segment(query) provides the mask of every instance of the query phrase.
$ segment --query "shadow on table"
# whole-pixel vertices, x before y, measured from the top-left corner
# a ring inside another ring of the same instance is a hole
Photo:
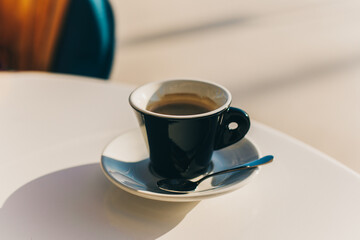
[[[198,202],[184,203],[178,203],[164,202],[145,199],[135,196],[115,187],[103,176],[99,164],[89,164],[52,173],[36,179],[21,187],[8,198],[0,211],[0,232],[9,239],[27,239],[31,238],[40,239],[153,239],[163,235],[179,224],[186,215],[196,206]]]

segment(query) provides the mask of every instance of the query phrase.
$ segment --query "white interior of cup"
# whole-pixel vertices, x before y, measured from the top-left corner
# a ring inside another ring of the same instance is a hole
[[[134,90],[129,97],[129,101],[132,107],[139,111],[147,114],[154,115],[159,117],[180,118],[188,118],[201,117],[211,115],[226,109],[230,106],[231,100],[231,95],[229,91],[225,88],[217,84],[205,81],[195,80],[169,80],[167,81],[151,83],[144,85]],[[185,93],[196,94],[201,97],[207,97],[214,101],[219,107],[215,110],[204,113],[192,115],[169,115],[152,112],[146,109],[146,108],[150,103],[159,101],[164,95],[169,94],[176,94],[179,93]]]

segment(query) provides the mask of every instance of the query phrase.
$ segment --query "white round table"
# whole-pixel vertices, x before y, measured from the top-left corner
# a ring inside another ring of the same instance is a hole
[[[229,239],[360,239],[360,176],[319,151],[277,131],[254,121],[248,136],[260,150],[263,155],[272,154],[276,157],[273,163],[261,169],[257,177],[244,187],[225,195],[197,202],[183,203],[166,202],[144,199],[119,189],[109,182],[103,174],[99,164],[102,151],[109,142],[121,133],[138,126],[128,102],[128,94],[135,87],[121,84],[114,84],[95,79],[56,74],[24,73],[0,73],[0,231],[1,239]]]

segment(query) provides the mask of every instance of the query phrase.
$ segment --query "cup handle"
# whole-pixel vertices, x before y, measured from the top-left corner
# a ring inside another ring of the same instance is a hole
[[[250,118],[246,112],[238,108],[230,107],[223,115],[219,125],[217,134],[216,135],[216,140],[214,150],[217,150],[228,146],[233,144],[237,142],[245,136],[248,131],[250,127]]]

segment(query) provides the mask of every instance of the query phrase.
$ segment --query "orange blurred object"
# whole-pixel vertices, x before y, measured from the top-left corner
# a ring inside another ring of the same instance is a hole
[[[0,0],[0,20],[1,24],[0,33],[0,68],[4,70],[48,70],[51,65],[52,58],[58,37],[68,5],[69,0],[56,1],[52,0]]]

